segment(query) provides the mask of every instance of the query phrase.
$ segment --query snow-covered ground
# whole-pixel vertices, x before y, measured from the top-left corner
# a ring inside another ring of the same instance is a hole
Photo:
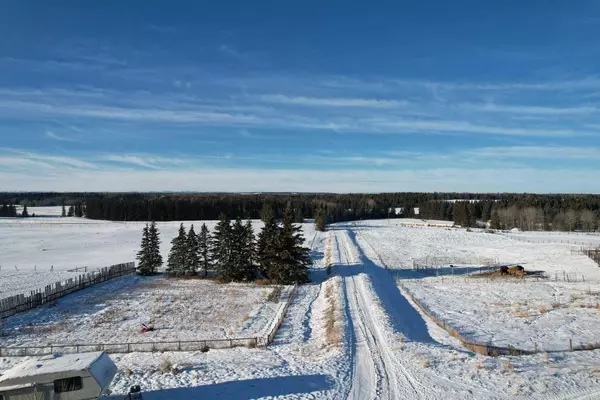
[[[471,341],[506,347],[510,345],[520,349],[553,351],[569,349],[571,339],[574,347],[592,344],[600,344],[600,293],[597,282],[580,282],[574,283],[519,280],[517,282],[506,280],[465,279],[453,277],[427,278],[417,280],[402,280],[402,284],[410,291],[414,298],[427,305],[436,316],[456,329]]]
[[[279,306],[280,296],[269,299],[274,287],[239,284],[220,284],[207,280],[192,280],[170,279],[163,277],[144,278],[139,276],[126,276],[90,288],[60,299],[50,306],[40,307],[8,319],[2,328],[3,334],[0,338],[0,346],[31,346],[53,344],[127,343],[164,341],[169,342],[214,339],[264,337]],[[155,331],[143,333],[139,332],[142,325],[154,326]],[[282,287],[286,293],[288,288]]]
[[[28,207],[28,214],[31,215],[35,214],[36,217],[61,217],[62,213],[62,206],[42,206],[40,207]],[[21,214],[23,210],[23,206],[17,206],[16,208],[17,214]],[[66,206],[66,211],[68,211],[69,206]]]
[[[532,243],[564,244],[568,244],[581,247],[600,247],[600,232],[549,232],[527,231],[515,233],[513,232],[503,234],[505,235],[519,241],[524,241]]]
[[[0,218],[0,297],[5,297],[41,288],[57,281],[80,275],[81,271],[73,274],[65,271],[87,266],[88,270],[120,263],[134,261],[139,247],[144,222],[116,222],[89,220],[81,218],[68,217],[49,218]],[[157,222],[161,240],[161,253],[165,262],[171,247],[171,241],[177,234],[181,222]],[[203,222],[212,230],[218,221],[183,221],[186,231],[193,225],[198,233]],[[303,227],[303,232],[309,246],[314,238],[314,224],[306,223]],[[262,226],[261,221],[253,221],[254,230],[257,234]]]
[[[312,271],[313,283],[300,286],[274,343],[266,349],[239,348],[224,350],[211,350],[207,353],[192,352],[136,353],[112,356],[120,370],[111,387],[116,399],[134,384],[142,385],[145,399],[225,398],[398,399],[588,399],[600,398],[600,351],[564,352],[514,357],[487,357],[473,354],[424,315],[398,289],[395,279],[399,275],[403,283],[426,288],[442,284],[439,278],[426,278],[411,269],[413,261],[429,257],[466,260],[495,258],[507,263],[521,263],[528,269],[584,274],[591,286],[600,282],[600,269],[584,256],[572,255],[568,245],[526,243],[501,235],[442,228],[415,228],[390,225],[388,221],[362,221],[335,225],[328,232],[313,234],[312,227],[305,227],[315,265]],[[485,287],[485,280],[464,285],[464,277],[443,277],[452,295],[443,303],[429,292],[424,295],[424,302],[436,300],[473,331],[480,326],[494,327],[494,340],[517,330],[507,322],[491,323],[500,316],[480,313],[477,308],[488,293],[503,295],[505,302],[525,301],[532,313],[552,298],[546,282],[507,284],[494,291]],[[588,301],[584,284],[559,282],[549,286],[562,293],[559,297],[573,308]],[[587,320],[566,308],[547,312],[544,318],[567,318],[564,329],[584,328]],[[0,372],[22,359],[5,357],[0,359]],[[326,260],[332,262],[332,276],[325,274]],[[131,232],[136,232],[134,249],[138,245],[140,229],[139,225]],[[97,228],[103,233],[111,223],[102,223]],[[128,277],[107,284],[115,284],[138,278]],[[173,234],[177,231],[178,223],[170,223]],[[477,320],[466,313],[478,311]],[[540,294],[539,299],[528,298],[528,294]]]

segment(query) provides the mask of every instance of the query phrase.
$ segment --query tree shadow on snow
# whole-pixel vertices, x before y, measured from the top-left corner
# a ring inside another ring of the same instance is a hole
[[[245,399],[305,394],[332,389],[333,385],[332,379],[326,375],[297,375],[295,376],[288,376],[231,381],[194,387],[184,387],[154,391],[142,392],[143,400],[217,399]],[[108,399],[127,399],[127,396],[109,396]]]
[[[363,250],[357,240],[355,232],[348,230],[348,235],[357,251],[359,256],[360,264],[343,266],[336,269],[337,273],[343,276],[357,275],[363,273],[369,276],[371,280],[373,289],[376,295],[380,300],[382,306],[390,319],[390,323],[395,331],[402,333],[408,340],[422,342],[433,343],[437,343],[430,335],[425,320],[400,292],[394,280],[390,275],[388,271],[380,267],[365,255]]]

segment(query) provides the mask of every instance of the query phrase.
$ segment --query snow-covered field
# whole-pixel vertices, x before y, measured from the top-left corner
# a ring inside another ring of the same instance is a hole
[[[564,244],[568,244],[581,247],[600,247],[600,232],[548,232],[526,231],[524,232],[512,233],[506,233],[505,235],[519,241],[524,241],[532,243]]]
[[[468,339],[477,343],[485,343],[504,347],[513,346],[520,349],[553,351],[569,349],[571,339],[574,347],[592,344],[600,345],[600,293],[597,282],[583,282],[571,283],[563,282],[525,281],[470,279],[451,277],[442,278],[426,278],[418,280],[403,280],[402,284],[410,291],[414,298],[427,305],[436,316],[456,329]]]
[[[545,341],[551,346],[575,331],[587,332],[589,341],[599,329],[592,316],[599,311],[579,306],[591,305],[600,280],[600,269],[585,256],[571,254],[572,245],[528,243],[497,234],[442,228],[398,227],[388,221],[365,221],[334,225],[328,232],[315,234],[312,225],[304,226],[313,259],[312,283],[300,286],[274,343],[266,349],[241,348],[193,352],[136,353],[111,355],[120,369],[111,388],[117,400],[134,384],[142,385],[144,399],[228,398],[395,399],[590,399],[600,398],[600,350],[550,353],[526,356],[493,358],[473,354],[413,306],[396,284],[396,275],[413,291],[422,293],[422,300],[471,334],[499,343],[519,335],[518,329],[524,329],[522,346]],[[180,293],[194,297],[207,289],[195,285],[200,281],[181,281],[159,304],[154,301],[164,288],[159,284],[152,288],[138,282],[138,277],[125,277],[105,284],[125,287],[106,300],[85,302],[68,318],[85,321],[74,332],[90,331],[86,335],[106,334],[109,325],[118,335],[137,334],[126,329],[153,315],[153,307],[179,313],[167,299]],[[59,257],[61,252],[71,252],[73,262],[83,266],[90,260],[84,247],[75,249],[58,238],[85,232],[90,235],[72,240],[78,245],[87,242],[92,252],[112,251],[117,262],[130,260],[138,246],[142,224],[79,221],[79,227],[37,222],[28,228],[0,227],[1,245],[14,229],[24,230],[20,237],[30,245],[43,237]],[[586,283],[546,282],[488,284],[484,279],[465,283],[465,277],[430,278],[412,270],[413,261],[429,258],[452,260],[479,260],[490,257],[504,263],[520,263],[528,269],[584,274]],[[200,329],[260,330],[259,324],[244,325],[245,314],[249,321],[260,320],[263,288],[255,288],[245,298],[248,305],[233,301],[240,306],[225,319]],[[7,247],[10,256],[21,258],[23,265],[36,263],[36,251]],[[160,224],[164,245],[174,235],[180,223]],[[186,327],[193,322],[166,317],[168,325],[192,334]],[[0,373],[23,358],[0,357]],[[551,306],[555,299],[569,307],[555,307],[537,316],[542,305]],[[24,335],[31,343],[48,341],[45,335],[36,338]],[[325,274],[326,260],[333,264],[332,277]],[[212,295],[213,308],[226,295]],[[88,290],[64,298],[65,305]],[[140,297],[127,298],[128,286]],[[12,325],[26,314],[5,320]],[[528,317],[513,316],[517,309]],[[104,320],[98,319],[103,312],[111,317]],[[237,285],[224,285],[232,290],[238,290]],[[132,310],[141,310],[140,315],[133,315]]]
[[[91,220],[71,217],[37,218],[0,218],[0,298],[28,292],[55,282],[80,275],[82,272],[65,272],[71,269],[87,266],[89,270],[134,260],[139,247],[144,222],[115,222]],[[171,241],[177,234],[181,222],[157,222],[162,243],[161,253],[165,262],[171,247]],[[212,230],[218,221],[183,221],[187,232],[193,223],[197,233],[200,229],[203,222]],[[303,232],[309,246],[314,237],[314,224],[303,224]],[[261,221],[253,221],[254,230],[257,234],[262,226]]]
[[[40,307],[8,319],[2,328],[4,333],[0,339],[0,346],[32,346],[49,344],[118,343],[193,341],[207,339],[250,338],[264,337],[280,305],[280,296],[269,299],[274,287],[239,284],[220,284],[207,280],[190,280],[170,279],[163,277],[145,278],[137,276],[126,276],[93,287],[58,300],[51,306]],[[154,326],[155,332],[140,333],[142,325]]]

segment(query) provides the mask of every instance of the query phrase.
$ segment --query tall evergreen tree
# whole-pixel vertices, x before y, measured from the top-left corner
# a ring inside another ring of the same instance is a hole
[[[186,250],[186,254],[184,272],[190,275],[195,275],[200,267],[200,252],[198,236],[195,234],[193,223],[187,235]]]
[[[179,230],[178,235],[171,240],[172,246],[168,257],[167,266],[167,273],[174,276],[184,275],[186,271],[187,245],[187,238],[185,230],[183,224],[181,224]]]
[[[148,231],[150,243],[149,249],[151,266],[151,272],[152,274],[156,273],[163,263],[163,259],[160,250],[160,234],[154,221],[152,221],[149,227],[149,231]]]
[[[262,222],[266,222],[272,218],[275,218],[275,215],[271,205],[270,204],[265,202],[262,207],[260,215]]]
[[[27,210],[27,205],[24,205],[24,207],[21,214],[21,217],[29,217],[28,208]]]
[[[63,202],[62,207],[62,211],[61,215],[62,217],[66,217],[66,212],[65,205]]]
[[[287,209],[284,215],[283,224],[278,233],[276,242],[276,255],[274,263],[273,275],[274,280],[282,284],[305,283],[309,281],[308,274],[308,267],[311,263],[308,248],[303,247],[304,239],[301,233],[301,227],[293,225],[293,216],[291,210]]]
[[[263,276],[269,279],[272,279],[274,275],[274,262],[276,258],[276,243],[278,236],[278,226],[274,216],[272,214],[264,221],[264,225],[258,236],[256,248],[256,260],[259,266],[259,270]]]
[[[493,229],[500,229],[500,221],[499,214],[497,210],[494,210],[491,217],[490,227]]]
[[[230,278],[237,281],[248,281],[253,278],[252,267],[250,263],[248,251],[247,247],[248,243],[248,232],[240,217],[238,217],[231,228],[231,257],[232,263],[231,268],[232,270]]]
[[[255,265],[256,259],[256,239],[251,221],[247,220],[245,225],[246,233],[246,245],[245,247],[246,255],[248,259],[249,267],[252,271],[253,278],[256,276],[256,269]]]
[[[212,259],[215,267],[221,278],[225,280],[230,281],[235,279],[235,266],[232,257],[232,232],[230,220],[226,214],[221,214],[219,223],[215,226],[215,232],[213,238]]]
[[[304,221],[304,217],[302,208],[299,204],[295,209],[294,222],[297,223],[303,223]]]
[[[204,276],[207,277],[208,271],[212,267],[211,262],[211,239],[209,231],[206,225],[203,222],[200,233],[198,235],[199,261],[200,267],[204,272]]]
[[[162,257],[159,250],[160,241],[158,235],[159,235],[154,222],[152,222],[150,228],[147,223],[143,230],[140,250],[137,254],[138,266],[139,273],[142,275],[151,275],[157,272],[158,268],[162,265]]]
[[[74,215],[74,207],[75,206],[71,205],[68,210],[68,215],[69,217],[73,217]]]

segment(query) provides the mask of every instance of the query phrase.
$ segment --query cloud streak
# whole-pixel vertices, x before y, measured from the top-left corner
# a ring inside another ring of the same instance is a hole
[[[60,135],[57,134],[51,131],[46,131],[45,134],[46,137],[53,140],[57,141],[66,142],[75,142],[78,141],[72,138]]]
[[[409,102],[397,100],[365,99],[361,98],[321,98],[297,96],[290,96],[278,94],[269,94],[259,96],[259,99],[264,102],[278,104],[289,104],[305,106],[345,107],[372,108],[397,108],[406,106]]]

